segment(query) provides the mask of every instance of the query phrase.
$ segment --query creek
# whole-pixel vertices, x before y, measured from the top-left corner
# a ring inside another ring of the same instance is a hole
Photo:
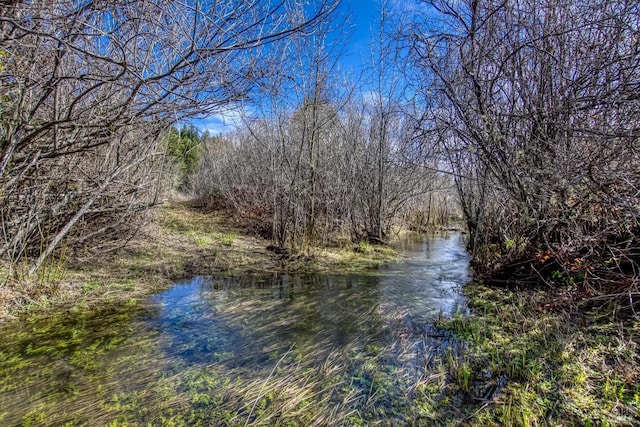
[[[195,277],[151,297],[144,305],[123,305],[90,311],[73,310],[9,325],[0,330],[0,425],[12,426],[139,425],[289,425],[365,424],[376,421],[401,425],[416,408],[413,402],[418,389],[440,372],[434,364],[435,356],[459,344],[434,326],[434,318],[464,310],[465,302],[460,290],[469,277],[464,238],[460,233],[444,233],[428,236],[414,236],[396,243],[403,259],[357,275],[289,275],[271,274],[236,277]]]

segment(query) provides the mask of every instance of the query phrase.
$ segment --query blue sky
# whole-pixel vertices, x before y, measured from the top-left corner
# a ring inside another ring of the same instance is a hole
[[[371,31],[374,27],[380,4],[379,0],[343,0],[340,13],[345,14],[350,13],[350,22],[353,32],[348,43],[346,54],[342,61],[343,66],[359,70],[368,59],[369,55],[369,47],[371,39]]]
[[[341,67],[343,72],[357,76],[370,57],[370,51],[371,31],[375,28],[380,6],[380,0],[343,0],[338,11],[339,16],[335,21],[342,22],[348,16],[351,35],[347,43],[344,55],[340,62]],[[211,116],[205,119],[194,120],[194,124],[202,130],[208,130],[214,135],[231,129],[239,123],[240,112],[231,110],[225,113]],[[392,0],[393,4],[401,9],[414,0]]]

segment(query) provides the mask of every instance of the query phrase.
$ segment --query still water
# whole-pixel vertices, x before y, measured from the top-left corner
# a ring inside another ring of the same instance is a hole
[[[195,277],[153,297],[141,307],[115,307],[95,312],[72,311],[0,330],[0,426],[113,425],[355,425],[371,423],[402,424],[417,417],[416,395],[429,380],[442,374],[434,364],[434,356],[456,343],[433,326],[434,318],[465,309],[460,287],[468,280],[468,262],[463,235],[453,233],[408,239],[397,243],[403,259],[360,275],[318,275],[306,276],[272,275],[236,277]]]

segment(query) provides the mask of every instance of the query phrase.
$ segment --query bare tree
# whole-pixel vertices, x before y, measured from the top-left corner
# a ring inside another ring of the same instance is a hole
[[[0,210],[4,243],[0,252],[15,262],[28,255],[38,254],[29,271],[33,273],[74,230],[92,230],[82,236],[95,236],[108,228],[105,222],[122,223],[118,210],[102,208],[113,201],[122,202],[110,189],[126,182],[132,195],[141,194],[133,211],[138,212],[156,201],[148,191],[150,182],[129,182],[131,171],[141,165],[162,164],[152,158],[159,154],[157,136],[173,122],[196,115],[218,111],[230,103],[244,98],[259,81],[269,76],[269,59],[277,48],[273,43],[300,32],[313,32],[313,27],[331,13],[338,1],[317,1],[314,8],[296,0],[207,2],[198,0],[122,1],[25,1],[6,3],[0,11],[0,81],[2,96],[0,103]],[[103,156],[107,166],[84,167],[93,156]],[[304,7],[308,14],[298,13]]]
[[[199,196],[217,191],[241,213],[270,219],[272,237],[279,246],[302,252],[312,246],[326,244],[339,235],[345,235],[353,241],[366,240],[383,243],[389,236],[392,225],[407,214],[406,210],[411,203],[435,188],[436,174],[433,169],[425,168],[426,160],[415,156],[412,147],[415,131],[415,119],[403,108],[401,96],[400,61],[382,30],[387,25],[386,11],[381,14],[378,44],[373,54],[367,80],[371,85],[358,87],[343,82],[337,64],[338,57],[328,46],[331,39],[330,25],[311,38],[290,39],[290,46],[297,55],[286,57],[277,79],[271,81],[260,106],[252,111],[260,118],[247,119],[239,131],[235,133],[233,146],[219,156],[206,155],[196,181],[205,185],[199,185]]]
[[[278,245],[296,250],[304,250],[319,240],[324,234],[318,232],[318,223],[327,206],[322,201],[332,198],[327,196],[327,182],[324,175],[329,169],[327,165],[331,155],[329,144],[335,129],[340,100],[342,96],[336,88],[339,75],[335,67],[339,58],[339,44],[330,44],[330,37],[341,37],[331,33],[335,23],[326,21],[312,37],[294,37],[289,40],[286,47],[289,52],[283,56],[276,77],[263,86],[264,95],[253,111],[260,119],[246,118],[242,135],[241,144],[233,156],[236,164],[246,162],[243,166],[238,165],[241,176],[237,173],[230,172],[236,179],[235,183],[228,182],[223,191],[227,197],[236,202],[236,207],[244,211],[263,212],[271,217],[272,235]],[[268,206],[255,204],[264,198],[259,196],[253,200],[243,199],[244,206],[237,205],[239,201],[235,195],[239,186],[251,193],[258,188],[253,176],[258,170],[269,183],[270,188],[260,188],[261,195],[268,194],[271,201]]]
[[[416,156],[415,138],[416,128],[415,110],[407,98],[407,80],[403,71],[406,60],[406,52],[395,37],[396,27],[402,24],[400,20],[392,19],[394,5],[384,0],[379,6],[376,27],[372,32],[370,61],[366,70],[362,98],[358,100],[363,110],[350,109],[353,116],[346,122],[360,130],[351,129],[346,133],[355,152],[361,152],[360,156],[355,155],[357,173],[351,178],[356,190],[352,200],[352,233],[359,238],[382,242],[387,240],[392,225],[396,223],[401,213],[406,217],[409,206],[419,209],[417,203],[422,196],[431,195],[441,184],[437,168],[427,167],[434,159],[429,156]]]
[[[638,215],[640,171],[637,167],[640,94],[640,6],[634,1],[541,1],[537,0],[491,1],[427,1],[423,17],[406,35],[412,47],[413,62],[422,72],[423,81],[437,92],[426,127],[436,132],[456,172],[458,188],[474,240],[475,259],[493,275],[529,259],[534,266],[536,254],[549,250],[556,262],[550,269],[566,269],[566,273],[582,280],[590,276],[590,283],[636,279]],[[613,258],[625,261],[607,265],[603,261]],[[528,269],[528,279],[539,278]]]

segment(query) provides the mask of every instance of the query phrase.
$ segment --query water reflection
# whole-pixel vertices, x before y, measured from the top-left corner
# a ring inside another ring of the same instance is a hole
[[[258,363],[269,360],[266,354],[295,345],[302,350],[318,342],[325,343],[320,352],[314,346],[314,356],[321,359],[335,349],[366,336],[380,340],[382,345],[393,338],[386,333],[391,326],[383,320],[402,318],[416,332],[429,327],[439,312],[450,314],[459,309],[464,301],[459,289],[469,278],[467,269],[468,261],[461,235],[422,237],[402,242],[402,249],[407,258],[401,262],[389,264],[365,276],[338,276],[332,275],[298,276],[279,275],[230,278],[197,277],[178,284],[172,289],[155,297],[153,303],[163,308],[153,321],[157,329],[168,335],[166,351],[175,356],[183,357],[190,363],[210,363],[228,359],[235,364]]]
[[[153,297],[147,306],[133,310],[123,307],[100,313],[69,313],[26,325],[23,329],[0,332],[0,425],[26,425],[141,424],[184,423],[221,418],[259,422],[259,416],[272,417],[266,408],[279,399],[274,395],[265,404],[260,394],[269,381],[279,381],[278,392],[315,396],[304,400],[305,407],[340,404],[376,419],[399,420],[393,410],[419,380],[422,356],[434,346],[433,318],[441,312],[452,313],[464,305],[459,288],[469,279],[463,237],[455,233],[399,242],[404,259],[362,275],[322,275],[308,276],[266,275],[235,278],[195,277]],[[377,404],[387,407],[384,417],[374,410]],[[330,422],[308,416],[316,422]]]

